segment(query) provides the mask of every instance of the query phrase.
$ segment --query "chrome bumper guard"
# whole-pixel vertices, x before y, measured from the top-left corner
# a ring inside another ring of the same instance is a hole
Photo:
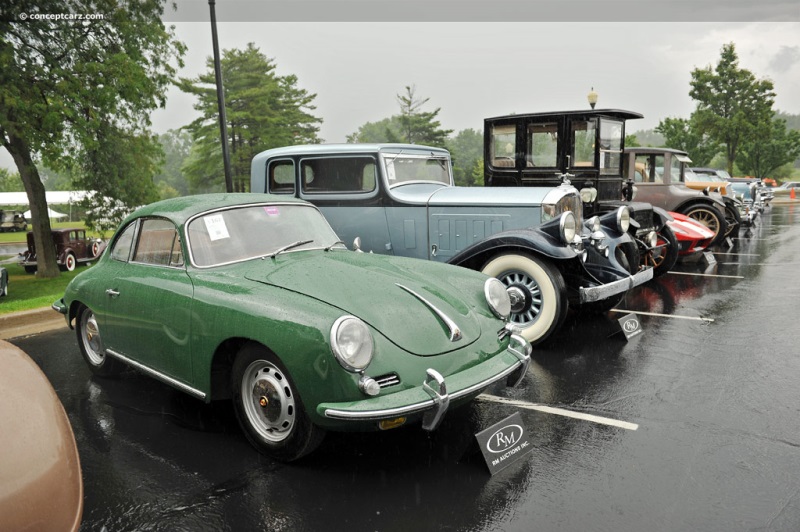
[[[621,293],[646,282],[653,278],[653,268],[650,267],[629,277],[599,286],[586,288],[582,287],[579,289],[580,303],[589,303],[603,300],[614,295]]]
[[[415,390],[409,390],[408,393],[417,393],[421,389],[430,398],[399,407],[374,410],[353,410],[333,408],[325,408],[322,413],[326,417],[332,419],[356,421],[367,421],[406,416],[423,412],[422,428],[428,431],[435,430],[440,424],[451,402],[476,393],[499,381],[504,378],[508,378],[507,385],[512,387],[518,385],[526,373],[530,362],[531,346],[524,338],[516,334],[512,334],[507,352],[515,356],[518,362],[489,378],[461,389],[452,393],[448,392],[445,378],[440,373],[433,369],[428,369],[421,387]]]

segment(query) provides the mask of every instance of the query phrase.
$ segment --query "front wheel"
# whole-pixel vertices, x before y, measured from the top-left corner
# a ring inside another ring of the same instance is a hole
[[[324,430],[312,424],[306,413],[293,381],[277,357],[261,346],[250,344],[241,349],[234,362],[231,375],[231,388],[236,416],[247,438],[253,446],[261,452],[280,461],[289,462],[300,458],[316,449],[324,437]]]
[[[727,229],[725,233],[726,237],[736,236],[741,225],[741,216],[738,210],[734,205],[730,205],[726,203],[725,210],[725,217],[727,225]]]
[[[557,269],[547,262],[529,255],[508,253],[495,257],[485,264],[481,271],[485,274],[498,279],[505,285],[512,298],[511,323],[520,328],[522,336],[532,344],[540,343],[559,327],[566,316],[569,307],[563,277]]]
[[[659,257],[651,257],[651,264],[654,269],[653,274],[654,278],[659,277],[669,272],[677,262],[679,253],[679,244],[676,236],[673,230],[666,224],[657,233],[657,245],[663,246],[660,251]]]
[[[74,254],[68,252],[64,260],[64,269],[70,272],[74,271],[77,265],[77,262]]]
[[[713,246],[719,244],[725,237],[725,232],[727,228],[727,224],[723,215],[716,210],[713,206],[707,205],[695,205],[684,210],[683,214],[703,224],[716,235],[708,246]]]

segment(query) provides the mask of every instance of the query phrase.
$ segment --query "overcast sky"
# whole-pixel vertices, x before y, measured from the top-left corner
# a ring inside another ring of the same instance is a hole
[[[688,94],[691,69],[717,64],[723,44],[735,43],[741,67],[774,82],[778,110],[800,115],[800,22],[515,22],[477,22],[468,20],[460,22],[384,22],[408,5],[402,3],[380,4],[394,6],[375,17],[379,20],[356,22],[242,22],[241,10],[232,13],[226,0],[216,1],[219,41],[221,49],[242,48],[251,42],[276,63],[279,75],[296,74],[299,87],[316,94],[314,114],[323,119],[320,135],[326,142],[343,142],[365,122],[383,119],[399,112],[396,96],[407,85],[415,85],[418,96],[430,99],[425,110],[441,108],[439,119],[446,130],[482,129],[483,118],[505,114],[586,108],[586,95],[592,87],[599,93],[598,108],[619,108],[642,113],[646,118],[629,123],[628,132],[654,128],[663,117],[688,117],[695,106]],[[213,54],[207,2],[199,2],[197,15],[170,22],[188,49],[180,77],[194,77],[206,70],[206,60]],[[169,90],[166,108],[152,113],[152,128],[159,133],[186,125],[196,117],[193,98],[175,89]],[[800,20],[800,6],[790,1],[790,20]],[[11,167],[9,154],[1,153],[0,164]],[[662,3],[658,5],[691,7],[697,3]],[[770,20],[784,16],[748,16],[743,18]],[[290,6],[311,5],[315,2],[294,3]]]

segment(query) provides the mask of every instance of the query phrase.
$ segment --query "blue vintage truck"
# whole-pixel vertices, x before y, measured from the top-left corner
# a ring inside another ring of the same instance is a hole
[[[251,168],[251,191],[284,194],[304,199],[318,206],[340,238],[365,252],[384,253],[450,263],[483,272],[503,281],[512,299],[512,322],[530,343],[540,343],[562,324],[569,308],[605,310],[619,302],[628,290],[653,278],[653,268],[641,265],[640,251],[632,233],[630,211],[627,205],[585,220],[579,190],[567,183],[549,187],[454,187],[450,155],[447,150],[419,145],[393,144],[324,144],[285,147],[263,151],[253,158]]]

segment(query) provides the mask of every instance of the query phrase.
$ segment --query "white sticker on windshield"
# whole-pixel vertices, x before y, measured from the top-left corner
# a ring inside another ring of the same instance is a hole
[[[396,180],[396,176],[394,164],[394,161],[387,161],[386,168],[387,173],[387,177],[390,183],[394,182]]]
[[[211,241],[229,238],[229,234],[224,220],[221,214],[211,215],[204,217],[205,224]]]

